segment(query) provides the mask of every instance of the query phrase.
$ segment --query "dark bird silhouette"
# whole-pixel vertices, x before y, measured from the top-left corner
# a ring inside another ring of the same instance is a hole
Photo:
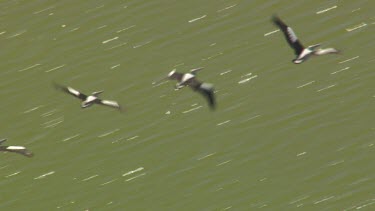
[[[272,18],[272,22],[277,26],[278,26],[283,33],[285,37],[286,40],[290,46],[295,52],[296,58],[292,60],[294,64],[299,64],[303,62],[308,59],[311,55],[316,55],[316,56],[328,54],[335,54],[339,53],[339,51],[333,48],[324,48],[326,49],[318,48],[322,44],[319,44],[311,45],[306,48],[301,43],[291,27],[290,27],[283,22],[278,16],[274,15]]]
[[[216,104],[214,92],[214,88],[212,84],[202,82],[196,79],[196,73],[204,68],[200,68],[193,69],[188,73],[182,73],[176,72],[176,70],[171,71],[168,75],[167,78],[171,80],[177,80],[178,82],[175,86],[176,91],[177,90],[183,88],[184,86],[188,86],[192,88],[192,90],[200,93],[201,94],[206,98],[211,109],[215,109],[216,108]]]
[[[0,151],[16,153],[21,154],[28,157],[32,157],[33,155],[34,154],[25,148],[26,147],[20,146],[1,146],[1,144],[5,142],[8,139],[4,139],[0,140]]]
[[[107,106],[118,109],[118,110],[122,111],[122,107],[117,103],[119,102],[108,100],[103,100],[98,98],[98,95],[102,93],[103,91],[94,92],[90,95],[87,95],[80,92],[72,88],[72,87],[60,85],[61,84],[54,83],[55,88],[58,90],[62,91],[71,95],[81,100],[82,101],[81,106],[82,108],[86,108],[91,106],[94,104],[104,105]]]

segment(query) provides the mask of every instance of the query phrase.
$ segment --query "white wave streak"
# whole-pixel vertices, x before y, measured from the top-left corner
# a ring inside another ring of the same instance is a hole
[[[257,118],[261,116],[262,115],[257,115],[253,116],[249,118],[248,118],[241,122],[246,122]]]
[[[133,177],[126,180],[126,182],[130,181],[142,176],[146,175],[146,173],[142,173],[142,174],[137,175]]]
[[[221,53],[218,53],[214,55],[210,56],[206,58],[202,58],[203,61],[212,59],[217,57],[224,54],[222,53],[224,52],[219,52]]]
[[[94,175],[92,176],[91,176],[82,180],[83,181],[87,181],[99,176],[100,175]]]
[[[306,152],[300,152],[302,153],[298,153],[296,156],[298,157],[306,154]]]
[[[71,29],[70,32],[73,32],[78,30],[79,29],[81,28],[79,27],[78,27]]]
[[[345,70],[351,69],[349,68],[351,67],[347,67],[343,68],[337,71],[330,73],[332,74],[336,74]]]
[[[26,70],[28,70],[41,65],[42,64],[35,64],[33,65],[20,70],[18,70],[18,72],[22,72]]]
[[[142,167],[140,167],[136,169],[128,172],[122,175],[123,177],[128,176],[137,172],[144,170],[144,168]],[[140,174],[135,176],[127,179],[125,181],[127,182],[135,179],[142,176],[146,175],[146,173],[142,173]]]
[[[136,26],[137,25],[134,25],[127,27],[123,29],[118,30],[117,33],[120,33],[124,31],[128,30]]]
[[[20,172],[21,174],[21,171],[17,171],[19,172],[16,172],[12,174],[5,176],[6,178],[14,176],[19,174]]]
[[[223,75],[231,72],[233,70],[226,70],[228,71],[221,72],[220,75]]]
[[[192,23],[196,21],[200,20],[206,17],[207,17],[207,15],[203,15],[203,16],[189,20],[189,21],[187,22]]]
[[[0,167],[0,169],[3,169],[9,166],[7,165]]]
[[[323,202],[334,198],[336,196],[328,196],[330,197],[326,197],[320,200],[314,202],[314,204],[318,204]]]
[[[44,106],[42,105],[40,106],[38,106],[30,109],[23,112],[24,114],[29,113],[38,109]]]
[[[364,204],[357,206],[356,209],[357,210],[364,208],[373,204],[375,204],[375,199],[372,199],[367,201],[371,201],[367,203],[367,202]]]
[[[145,169],[142,167],[140,167],[134,170],[132,170],[128,172],[123,174],[122,176],[124,177],[135,173],[141,171]]]
[[[34,12],[32,13],[34,14],[38,14],[52,9],[56,7],[55,6],[52,6],[48,7],[44,9]]]
[[[42,179],[46,177],[55,173],[55,171],[52,171],[47,173],[34,178],[34,180],[41,179]]]
[[[364,177],[366,178],[362,178],[353,182],[349,184],[350,186],[357,185],[368,181],[371,179],[368,177]]]
[[[105,44],[118,39],[120,37],[115,37],[102,41],[102,44]]]
[[[223,125],[228,123],[232,120],[227,120],[222,122],[221,122],[216,125],[218,126]]]
[[[50,111],[46,112],[41,115],[43,117],[47,117],[53,115],[55,112],[56,114],[57,109],[53,109]]]
[[[327,8],[323,10],[316,12],[316,14],[321,14],[329,11],[337,8],[337,5],[336,5],[334,6],[333,6],[329,8]]]
[[[353,27],[349,28],[346,29],[347,32],[350,32],[361,28],[367,26],[367,23],[363,23],[359,24]]]
[[[139,136],[136,135],[136,136],[131,137],[126,140],[128,141],[133,140],[139,137]]]
[[[265,37],[280,31],[279,29],[272,31],[264,34]]]
[[[297,87],[298,88],[300,88],[310,85],[316,81],[311,81],[309,82],[308,82]]]
[[[258,75],[253,75],[255,76],[252,76],[248,78],[246,78],[238,82],[240,84],[242,84],[250,81],[250,80],[258,77]]]
[[[115,129],[113,130],[98,136],[100,138],[110,135],[120,130],[121,129]]]
[[[336,86],[338,84],[332,84],[334,85],[330,85],[321,89],[317,90],[317,92],[320,92],[331,88]]]
[[[120,66],[120,64],[115,64],[117,65],[113,65],[113,66],[109,68],[112,69],[116,68]]]
[[[201,157],[196,160],[202,160],[212,156],[216,154],[216,151],[215,153],[211,153],[202,157]]]
[[[229,160],[222,162],[216,165],[217,166],[225,165],[226,164],[232,161],[233,160]]]
[[[188,113],[195,110],[202,108],[204,106],[198,106],[197,107],[181,112],[184,113]]]
[[[162,85],[168,83],[168,81],[164,81],[155,85],[153,85],[153,87],[157,87]],[[155,82],[151,83],[153,84],[157,83]]]
[[[67,64],[64,64],[53,68],[46,71],[45,70],[46,73],[51,72],[55,70],[59,69],[65,66]]]
[[[356,57],[353,57],[349,59],[339,62],[339,64],[345,63],[356,59],[360,57],[358,56],[354,56]]]
[[[103,186],[111,183],[117,180],[118,179],[112,179],[112,180],[105,182],[99,185]]]
[[[186,63],[181,62],[183,63],[179,63],[173,66],[174,67],[182,66]],[[175,70],[175,69],[174,68],[174,70]]]
[[[236,4],[229,6],[219,10],[217,10],[217,12],[221,12],[232,8],[238,5]]]
[[[90,9],[84,12],[88,13],[93,12],[99,9],[104,7],[104,5],[99,5],[101,6],[98,6],[94,8]]]
[[[105,49],[106,50],[111,50],[116,48],[121,47],[127,44],[125,41],[124,43],[123,43],[116,45],[113,46],[109,48]]]
[[[298,198],[288,203],[290,204],[294,204],[301,201],[306,199],[310,197],[311,196],[305,196]]]
[[[44,123],[41,125],[44,125],[44,128],[51,128],[56,126],[64,121],[64,117],[62,116],[57,118]]]
[[[66,138],[63,140],[61,141],[64,142],[68,141],[79,136],[81,134],[77,134]]]
[[[96,28],[97,29],[101,29],[107,27],[107,25],[103,25]]]
[[[146,42],[133,46],[134,49],[137,48],[144,46],[152,42],[150,41],[146,41]]]
[[[26,32],[28,31],[26,30],[22,30],[24,31],[21,31],[9,36],[10,37],[6,37],[9,39],[12,38],[17,37],[25,33]]]
[[[335,166],[339,164],[344,163],[344,160],[338,160],[340,161],[335,161],[331,162],[328,164],[326,165],[331,166]]]
[[[362,10],[360,9],[362,8],[359,8],[355,9],[351,11],[352,13],[355,12]]]

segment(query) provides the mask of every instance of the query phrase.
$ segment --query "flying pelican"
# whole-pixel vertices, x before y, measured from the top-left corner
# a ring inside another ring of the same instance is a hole
[[[300,64],[306,60],[312,55],[316,55],[335,54],[339,53],[339,51],[333,48],[327,48],[323,49],[321,48],[317,49],[322,44],[319,44],[311,45],[306,48],[303,46],[294,32],[291,27],[287,26],[278,16],[274,15],[272,18],[273,23],[280,28],[280,29],[283,33],[287,41],[291,48],[293,48],[295,52],[296,58],[291,61],[296,64]]]
[[[168,74],[167,78],[171,80],[176,80],[178,81],[176,85],[175,84],[175,89],[178,90],[184,87],[184,86],[188,86],[192,88],[193,90],[198,92],[200,93],[206,98],[211,109],[215,109],[216,105],[216,103],[214,93],[214,89],[212,84],[200,82],[200,81],[196,79],[196,73],[204,68],[202,67],[199,68],[191,69],[189,73],[180,73],[175,71],[177,70],[173,70]]]
[[[107,106],[118,109],[118,110],[122,111],[122,109],[121,107],[116,101],[104,100],[98,98],[98,95],[102,93],[103,91],[94,92],[90,95],[86,95],[76,90],[71,87],[67,86],[63,86],[59,84],[55,83],[54,84],[55,88],[69,94],[74,96],[78,98],[82,101],[81,106],[81,108],[86,108],[93,105],[94,104],[98,104]]]
[[[33,153],[27,150],[25,147],[21,146],[0,146],[0,151],[11,152],[12,152],[24,155],[24,156],[31,157],[33,156]],[[1,140],[0,141],[0,145],[7,140],[8,139],[3,139]]]

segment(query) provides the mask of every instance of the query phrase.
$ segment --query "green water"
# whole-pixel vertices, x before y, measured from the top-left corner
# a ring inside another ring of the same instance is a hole
[[[375,2],[363,0],[349,1],[240,0],[142,1],[93,0],[89,1],[3,0],[0,4],[0,56],[1,138],[8,138],[7,145],[24,145],[35,153],[33,159],[10,153],[1,153],[0,170],[0,210],[156,210],[371,210],[375,210],[374,125]],[[280,32],[270,33],[276,30],[269,20],[275,12],[292,27],[305,45],[319,43],[342,50],[342,54],[313,58],[302,65],[293,65],[293,55]],[[179,91],[173,91],[174,81],[156,86],[153,82],[163,77],[174,68],[182,72],[201,66],[206,68],[198,74],[200,80],[215,84],[218,107],[216,111],[210,111],[203,97],[186,88]],[[98,105],[82,111],[78,100],[57,91],[52,86],[53,81],[71,86],[85,93],[105,90],[101,97],[119,101],[126,110],[125,114]]]

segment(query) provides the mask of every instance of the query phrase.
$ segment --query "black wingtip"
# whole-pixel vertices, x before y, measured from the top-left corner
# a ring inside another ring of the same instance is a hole
[[[208,102],[208,104],[211,110],[215,110],[216,108],[216,101],[214,91],[213,85],[212,84],[204,83],[200,85],[200,87],[196,90],[198,91],[205,97]]]

